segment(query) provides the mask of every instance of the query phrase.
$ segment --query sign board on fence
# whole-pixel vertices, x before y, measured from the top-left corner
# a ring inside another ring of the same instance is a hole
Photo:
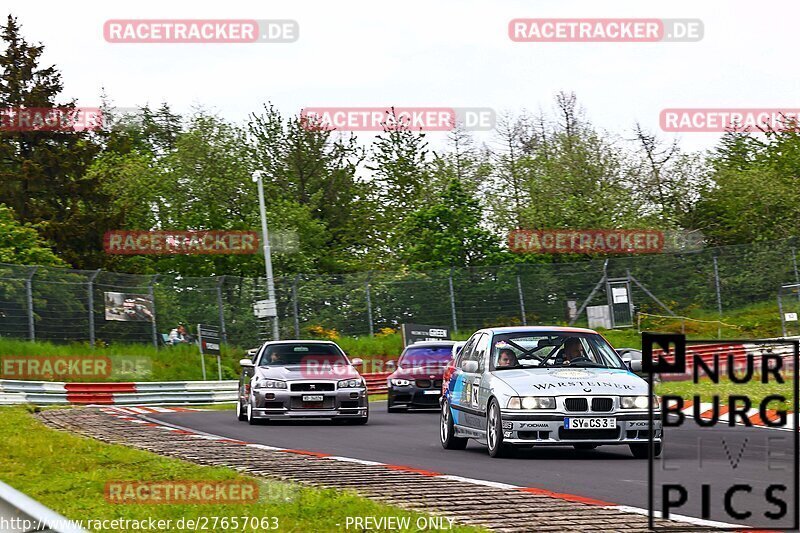
[[[254,307],[254,313],[257,318],[277,317],[277,310],[276,301],[274,300],[264,299],[266,300],[260,300],[255,302]]]
[[[444,326],[436,326],[413,324],[402,324],[401,327],[404,346],[407,346],[416,342],[426,341],[450,340],[450,331],[448,327]]]
[[[198,324],[198,336],[200,344],[200,349],[202,353],[212,355],[220,355],[220,334],[219,327],[206,325],[202,324]]]
[[[593,329],[600,328],[611,329],[611,318],[609,305],[600,305],[596,306],[589,306],[586,308],[588,323],[588,328]]]
[[[204,354],[216,355],[217,359],[219,380],[222,380],[221,357],[220,344],[221,340],[219,327],[210,325],[198,324],[197,327],[199,345],[201,357],[201,363],[204,381],[206,377]]]
[[[790,321],[798,321],[798,314],[793,312],[788,312],[784,314],[785,320],[785,321],[789,322]]]
[[[149,294],[138,294],[118,292],[104,292],[105,320],[110,321],[134,321],[153,322],[153,301]]]

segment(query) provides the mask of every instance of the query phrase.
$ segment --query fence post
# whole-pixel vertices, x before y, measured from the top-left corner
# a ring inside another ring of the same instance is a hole
[[[526,313],[525,309],[524,298],[521,282],[521,279],[519,273],[517,273],[516,278],[517,285],[519,298],[520,308],[522,320],[522,323],[525,327],[527,324]]]
[[[26,298],[28,325],[28,336],[30,341],[35,341],[35,325],[33,308],[32,289],[32,280],[39,266],[33,266],[25,282],[26,292]]]
[[[94,308],[93,285],[94,280],[101,271],[99,268],[90,275],[87,283],[88,289],[88,298],[87,302],[89,314],[89,342],[91,347],[95,348],[95,327]]]
[[[224,283],[225,279],[225,275],[221,275],[216,288],[217,292],[217,300],[219,317],[220,329],[220,339],[222,343],[227,343],[226,327],[225,323],[223,302],[222,293],[222,287]]]
[[[722,306],[720,285],[720,281],[719,277],[717,256],[713,254],[713,262],[715,281],[716,294],[718,313],[720,320],[722,319]],[[718,324],[718,338],[721,338],[721,324]]]
[[[371,296],[370,283],[372,272],[373,271],[369,271],[367,277],[365,284],[366,299],[367,307],[368,320],[369,332],[370,337],[374,337],[374,330],[372,308]]]
[[[148,294],[152,303],[152,341],[155,348],[158,349],[157,318],[156,311],[156,307],[154,295],[154,285],[159,277],[159,275],[153,275],[148,287]]]
[[[297,274],[293,280],[292,291],[293,306],[294,324],[295,338],[298,339],[300,338],[299,311],[298,296],[298,283],[300,278],[300,274]]]
[[[448,280],[449,284],[449,291],[451,308],[452,318],[452,322],[453,332],[457,332],[458,330],[454,291],[453,277],[454,267],[451,267],[449,274]]]
[[[792,255],[792,261],[795,280],[795,284],[800,284],[800,276],[798,273],[798,268],[796,258],[796,249],[793,245],[791,249]],[[800,291],[798,291],[798,298],[800,301]]]
[[[778,292],[777,300],[779,312],[781,320],[782,333],[783,337],[787,336],[786,328],[785,319],[782,306],[782,293],[781,295],[782,287]]]

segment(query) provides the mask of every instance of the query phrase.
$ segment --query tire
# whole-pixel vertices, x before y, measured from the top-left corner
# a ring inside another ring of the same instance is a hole
[[[598,446],[597,444],[583,443],[576,443],[578,444],[573,444],[574,449],[580,451],[587,451],[592,450],[597,448]]]
[[[631,444],[629,445],[631,452],[635,458],[640,459],[647,459],[649,456],[649,443],[643,443],[641,444]],[[662,443],[654,443],[654,457],[659,457],[662,452]]]
[[[242,408],[241,402],[240,398],[237,402],[236,409],[236,413],[238,421],[246,421],[247,419],[247,415],[246,410]]]
[[[440,415],[440,443],[444,449],[455,450],[463,450],[467,447],[468,439],[466,438],[454,436],[454,425],[451,414],[449,404],[443,400]]]
[[[499,405],[496,399],[492,398],[487,409],[487,429],[486,433],[487,447],[489,455],[494,458],[501,457],[506,457],[513,454],[513,447],[503,443],[502,423]]]
[[[247,408],[246,411],[246,419],[250,426],[251,425],[259,425],[260,421],[252,416],[252,402],[248,402]]]

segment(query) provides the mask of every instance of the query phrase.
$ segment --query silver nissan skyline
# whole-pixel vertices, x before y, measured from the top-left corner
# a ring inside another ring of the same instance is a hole
[[[470,438],[486,445],[490,456],[510,455],[517,447],[570,445],[577,450],[590,450],[602,445],[628,445],[635,458],[647,458],[650,454],[649,431],[653,432],[652,454],[659,457],[662,446],[662,431],[658,398],[648,396],[648,383],[632,371],[641,369],[628,366],[601,335],[589,329],[555,327],[505,327],[479,330],[472,335],[454,362],[455,369],[445,384],[441,401],[440,440],[444,449],[464,449]],[[652,426],[648,417],[650,401],[654,412]]]
[[[349,360],[341,348],[332,341],[302,340],[266,342],[251,358],[240,359],[241,372],[236,413],[239,420],[255,424],[262,420],[323,418],[344,420],[356,424],[367,424],[369,412],[366,383],[355,367],[363,364],[360,359]]]

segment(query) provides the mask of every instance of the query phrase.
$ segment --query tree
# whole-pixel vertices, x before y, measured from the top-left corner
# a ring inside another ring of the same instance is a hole
[[[0,201],[12,208],[23,222],[37,223],[42,234],[52,242],[57,253],[73,265],[86,267],[87,257],[99,249],[100,239],[94,206],[103,204],[105,199],[96,195],[96,183],[85,178],[85,171],[97,151],[97,147],[88,131],[11,131],[0,131]],[[54,66],[40,67],[44,46],[31,44],[22,36],[16,19],[9,15],[0,36],[6,48],[0,54],[0,109],[38,108],[74,108],[74,102],[58,103],[57,99],[63,88],[60,74]]]
[[[403,261],[411,267],[418,270],[433,269],[454,266],[460,267],[484,264],[490,261],[493,255],[499,252],[499,246],[494,236],[486,229],[481,227],[481,210],[479,202],[468,194],[459,180],[453,179],[446,188],[430,205],[422,207],[410,213],[402,223],[395,239],[397,246],[396,252]]]
[[[54,254],[51,248],[31,225],[20,223],[14,215],[13,210],[3,204],[0,204],[0,263],[28,265],[35,265],[66,266],[64,262]]]

